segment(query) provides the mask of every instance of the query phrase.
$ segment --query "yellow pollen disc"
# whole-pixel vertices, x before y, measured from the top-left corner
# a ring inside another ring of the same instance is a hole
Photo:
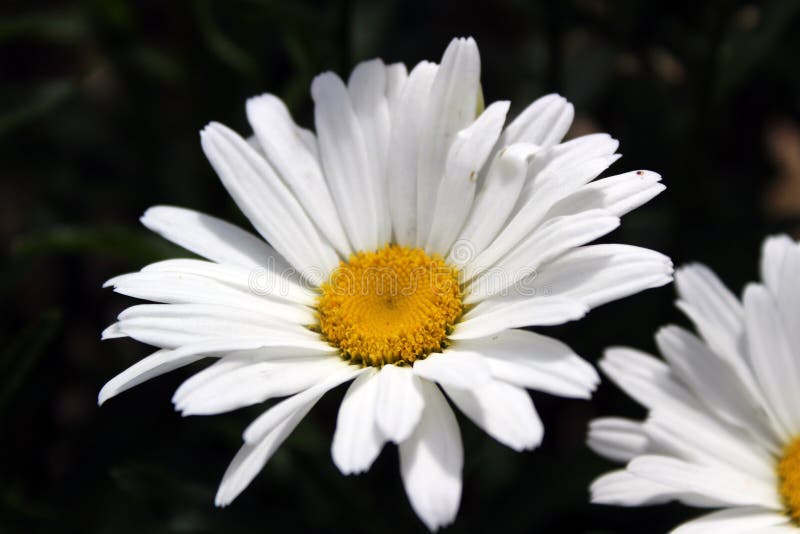
[[[800,437],[796,438],[785,447],[777,467],[780,484],[779,490],[788,513],[796,524],[800,521]]]
[[[363,252],[352,255],[348,262],[342,262],[323,286],[317,305],[320,332],[330,344],[339,348],[343,357],[355,363],[370,366],[379,366],[391,363],[411,363],[445,347],[448,334],[463,311],[457,270],[449,266],[439,256],[430,256],[422,250],[393,245],[388,245],[375,252]]]

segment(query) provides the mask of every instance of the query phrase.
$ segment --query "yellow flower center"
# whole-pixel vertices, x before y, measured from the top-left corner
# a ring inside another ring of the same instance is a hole
[[[797,437],[784,448],[783,454],[778,464],[778,474],[780,483],[779,490],[787,510],[787,512],[795,523],[800,523],[800,437]]]
[[[330,344],[339,348],[344,359],[367,366],[379,366],[392,363],[409,364],[434,352],[439,352],[446,346],[447,336],[463,311],[457,270],[449,266],[438,256],[430,256],[422,250],[394,245],[388,245],[375,252],[364,252],[353,254],[347,262],[342,262],[323,286],[317,305],[320,332]]]

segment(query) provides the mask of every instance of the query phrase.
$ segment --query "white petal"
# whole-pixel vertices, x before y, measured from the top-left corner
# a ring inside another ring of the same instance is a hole
[[[371,173],[376,169],[370,163],[366,141],[346,87],[340,78],[329,72],[317,76],[312,83],[311,91],[315,106],[315,121],[321,158],[325,174],[344,227],[351,243],[357,251],[374,250],[379,247],[379,231],[378,178]]]
[[[387,173],[389,205],[395,239],[398,244],[405,246],[412,246],[416,244],[417,185],[417,164],[421,130],[425,117],[425,108],[419,104],[426,101],[437,70],[437,65],[422,61],[412,71],[398,98],[392,117],[391,148],[388,155]]]
[[[721,506],[740,506],[755,505],[777,510],[782,509],[781,501],[776,488],[750,476],[731,470],[708,466],[702,466],[663,456],[639,456],[631,461],[627,468],[633,474],[672,488],[677,492],[700,495],[717,502]]]
[[[193,359],[185,362],[181,360],[174,361],[171,357],[171,351],[162,349],[139,361],[111,379],[103,386],[98,395],[98,405],[102,405],[109,399],[126,390],[150,379],[190,363]]]
[[[551,217],[576,213],[592,209],[604,209],[616,215],[621,216],[644,204],[662,192],[666,187],[660,183],[661,176],[651,171],[638,170],[593,181],[556,203],[547,215]]]
[[[677,326],[670,326],[660,329],[655,338],[659,349],[669,363],[672,373],[694,390],[705,405],[723,420],[755,430],[762,430],[761,421],[763,417],[745,388],[739,380],[728,363],[722,360],[712,353],[704,343],[691,333]]]
[[[508,219],[524,184],[530,159],[539,149],[535,144],[517,143],[500,150],[488,169],[486,178],[477,194],[464,228],[455,246],[448,257],[448,261],[457,265],[463,265],[471,261],[491,243]]]
[[[341,361],[340,371],[330,373],[328,377],[309,388],[274,405],[251,423],[245,430],[243,436],[246,443],[251,444],[256,444],[271,433],[283,420],[300,407],[309,402],[315,402],[328,391],[356,377],[363,372],[366,368],[358,368]]]
[[[772,296],[764,286],[752,284],[745,289],[744,300],[746,323],[746,335],[751,366],[771,409],[777,419],[774,424],[783,439],[784,443],[791,439],[794,430],[800,428],[800,414],[797,409],[800,404],[800,362],[793,351],[781,325],[781,319]],[[786,325],[795,329],[798,325]]]
[[[527,392],[522,388],[499,381],[491,381],[477,388],[468,390],[443,386],[447,394],[459,409],[488,434],[505,445],[517,451],[535,448],[541,443],[544,431],[542,423]]]
[[[677,383],[671,375],[669,367],[662,361],[646,353],[633,349],[622,347],[614,347],[606,350],[603,358],[597,364],[611,380],[637,402],[647,408],[652,409],[656,407],[675,407],[689,411],[701,409],[699,402],[683,385]]]
[[[315,284],[319,284],[326,279],[326,275],[338,265],[339,259],[334,249],[318,232],[292,193],[278,177],[268,163],[237,134],[221,124],[211,123],[201,133],[201,143],[206,154],[229,193],[254,226],[302,275]]]
[[[737,337],[742,330],[744,313],[743,306],[738,300],[709,268],[701,264],[689,264],[681,267],[676,273],[675,280],[678,293],[681,299],[691,306],[696,312],[714,321],[715,326],[722,329],[731,337]]]
[[[395,111],[409,76],[405,64],[401,63],[395,63],[386,66],[386,97],[389,104],[390,111],[390,115],[393,115]]]
[[[313,324],[316,320],[314,313],[310,308],[263,296],[259,296],[249,291],[245,291],[206,277],[188,273],[169,271],[144,271],[116,277],[110,281],[114,287],[115,292],[132,297],[168,304],[206,304],[224,306],[261,313],[270,314],[288,321],[301,324]]]
[[[562,188],[568,185],[570,189],[559,197],[562,198],[584,184],[589,182],[593,178],[582,178],[574,180],[565,180],[563,176],[565,171],[571,169],[576,165],[583,165],[598,158],[614,156],[619,144],[617,140],[604,133],[596,133],[575,138],[551,147],[539,152],[531,163],[529,170],[529,179],[525,189],[526,194],[532,194],[547,184],[548,186],[555,185],[560,181]]]
[[[492,379],[488,365],[480,354],[466,350],[448,349],[442,353],[434,353],[422,360],[415,361],[413,365],[413,371],[417,376],[455,388],[468,389],[479,387]]]
[[[320,397],[315,397],[293,410],[284,417],[257,443],[245,443],[231,462],[224,475],[214,501],[217,506],[224,507],[231,503],[252,481],[261,470],[277,449],[289,435],[313,406]]]
[[[248,100],[246,106],[248,119],[257,137],[265,157],[280,179],[287,185],[318,229],[336,248],[342,256],[347,257],[352,252],[315,152],[308,146],[303,136],[304,131],[295,124],[282,100],[272,94],[265,94]]]
[[[385,177],[390,133],[390,111],[387,96],[387,69],[381,60],[376,59],[358,64],[352,72],[348,81],[347,89],[362,132],[366,148],[366,155],[369,167],[368,174],[374,188],[379,227],[378,242],[381,246],[391,240],[391,219],[388,215],[388,207],[387,186]]]
[[[424,400],[421,381],[410,368],[391,365],[384,365],[378,375],[378,391],[375,403],[375,415],[378,427],[386,438],[398,444],[407,439],[419,423],[424,407]]]
[[[574,116],[574,106],[562,97],[556,94],[548,94],[534,101],[511,122],[505,130],[498,144],[504,146],[520,142],[531,143],[545,147],[553,145],[559,142],[567,132]]]
[[[633,458],[646,452],[648,441],[640,422],[617,417],[603,417],[591,421],[586,444],[596,453],[617,462],[628,462]]]
[[[555,297],[541,297],[512,303],[485,301],[479,304],[464,316],[463,321],[457,325],[450,339],[470,339],[489,336],[503,330],[525,326],[546,326],[560,324],[583,317],[588,310],[586,306],[574,300]]]
[[[676,274],[676,285],[681,298],[676,304],[692,321],[708,346],[717,356],[728,364],[754,403],[771,412],[765,401],[741,348],[741,340],[744,330],[744,313],[743,306],[710,269],[700,264],[689,264],[680,268]]]
[[[174,348],[189,344],[218,338],[243,337],[269,339],[270,337],[287,342],[312,341],[319,343],[318,335],[298,324],[285,321],[273,315],[241,310],[225,306],[198,304],[147,304],[129,307],[119,315],[118,329],[128,336],[144,343],[164,348]]]
[[[761,264],[761,278],[774,295],[778,292],[780,284],[780,275],[783,265],[784,258],[786,254],[795,244],[789,236],[784,234],[771,236],[765,239],[762,247]]]
[[[800,330],[794,326],[800,323],[800,285],[797,281],[797,275],[800,271],[800,244],[793,244],[785,253],[779,270],[776,290],[771,290],[775,300],[781,319],[775,326],[782,331],[793,352],[797,354],[800,349]]]
[[[409,439],[401,443],[399,447],[401,475],[406,494],[415,512],[430,530],[434,531],[449,524],[455,519],[461,498],[462,484],[463,451],[460,432],[455,416],[437,387],[432,383],[423,381],[423,388],[425,399],[425,409],[419,425]]]
[[[568,346],[552,338],[528,331],[512,329],[503,331],[491,336],[476,339],[455,341],[449,350],[457,352],[473,352],[481,355],[487,363],[492,376],[498,379],[521,387],[538,390],[556,395],[580,398],[589,398],[599,382],[599,377],[593,367],[574,353]]]
[[[227,338],[196,343],[182,346],[174,350],[161,350],[139,361],[107,382],[100,391],[97,403],[102,404],[110,398],[126,390],[152,378],[189,364],[208,356],[231,351],[256,349],[262,347],[276,347],[276,350],[290,351],[303,345],[302,350],[306,352],[312,351],[322,354],[333,351],[329,346],[326,350],[324,343],[317,341],[301,341],[297,345],[276,339],[262,338]]]
[[[295,357],[288,360],[264,361],[237,368],[208,380],[191,390],[176,403],[175,408],[185,416],[192,415],[213,415],[260,403],[272,398],[292,395],[309,388],[340,368],[341,360],[335,356],[316,354],[303,358]]]
[[[620,156],[613,154],[618,144],[615,140],[604,134],[595,134],[572,140],[536,153],[529,164],[527,180],[521,192],[510,217],[506,225],[494,241],[479,257],[482,265],[491,265],[533,232],[545,219],[550,209],[555,203],[595,178]]]
[[[160,272],[183,273],[199,276],[222,283],[240,290],[249,292],[255,295],[277,298],[309,306],[314,306],[319,294],[311,288],[298,277],[293,269],[289,271],[278,271],[276,265],[268,261],[266,267],[261,267],[248,269],[241,267],[191,259],[171,259],[147,265],[141,271],[146,272]],[[104,286],[113,285],[115,279],[110,279]]]
[[[195,211],[183,208],[168,206],[157,206],[148,209],[140,220],[144,226],[185,249],[208,259],[222,264],[233,265],[249,269],[262,268],[272,263],[279,272],[288,268],[288,264],[264,241],[250,233],[220,219]]]
[[[451,142],[456,133],[471,123],[475,118],[478,99],[480,71],[480,59],[477,45],[471,37],[467,39],[454,39],[445,51],[425,104],[425,117],[421,124],[417,179],[417,246],[424,246],[432,221],[439,185],[445,172],[446,159]]]
[[[652,250],[627,245],[609,244],[578,247],[565,253],[519,282],[516,288],[512,289],[508,297],[514,299],[528,298],[530,293],[562,296],[580,301],[592,308],[639,292],[645,289],[661,286],[671,282],[672,264],[669,258]]]
[[[771,484],[777,485],[774,470],[774,456],[753,441],[748,434],[739,429],[722,424],[702,411],[687,413],[658,408],[651,411],[643,427],[652,444],[651,449],[693,462],[710,465],[714,465],[742,472]]]
[[[378,428],[374,409],[379,389],[379,382],[373,368],[356,377],[348,389],[338,411],[337,421],[332,443],[331,451],[334,463],[344,475],[357,474],[367,471],[379,454],[386,440]]]
[[[243,342],[238,346],[229,344],[236,349],[220,354],[216,351],[220,358],[217,362],[190,377],[179,386],[173,395],[172,402],[176,405],[182,404],[189,394],[210,381],[230,372],[259,362],[272,361],[278,361],[285,362],[290,359],[297,359],[301,362],[313,357],[324,358],[330,358],[336,350],[332,349],[328,351],[311,350],[305,347],[279,346],[257,346],[254,342],[249,347]],[[223,340],[207,343],[209,347],[216,345],[221,347],[225,346]]]
[[[437,253],[445,256],[462,228],[474,199],[478,175],[499,135],[509,107],[509,102],[496,102],[491,105],[468,127],[457,133],[448,153],[443,176],[436,198],[430,231],[425,248],[428,253]]]
[[[500,293],[536,271],[540,267],[570,249],[583,245],[608,233],[620,225],[620,219],[602,210],[594,210],[574,215],[554,218],[540,227],[524,240],[493,266],[487,262],[492,258],[483,259],[486,253],[481,254],[465,271],[466,279],[483,271],[483,275],[473,279],[464,302],[468,304],[477,302],[492,295]]]
[[[598,504],[629,506],[636,506],[660,504],[676,499],[676,492],[673,488],[636,476],[625,470],[617,470],[608,473],[594,480],[591,485],[591,503]]]
[[[683,524],[673,530],[670,534],[750,534],[763,533],[765,528],[789,524],[789,519],[786,515],[758,507],[738,507],[713,512]]]

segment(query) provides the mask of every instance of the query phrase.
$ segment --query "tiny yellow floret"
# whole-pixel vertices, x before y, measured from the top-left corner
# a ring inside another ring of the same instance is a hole
[[[779,490],[788,514],[796,524],[800,523],[800,437],[797,437],[784,448],[783,454],[778,463]]]
[[[409,364],[434,352],[439,352],[447,345],[447,336],[462,313],[463,308],[457,270],[447,265],[439,256],[426,254],[424,250],[394,245],[388,245],[375,252],[361,252],[352,255],[347,262],[342,262],[321,289],[322,293],[317,304],[320,332],[328,343],[340,349],[343,358],[365,366],[381,366],[387,364]]]

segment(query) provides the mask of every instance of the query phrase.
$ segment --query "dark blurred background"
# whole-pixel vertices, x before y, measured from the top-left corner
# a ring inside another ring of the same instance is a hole
[[[149,533],[242,533],[294,531],[422,531],[403,494],[394,447],[388,447],[367,475],[343,478],[332,464],[329,449],[341,388],[318,404],[247,491],[229,509],[215,509],[212,498],[225,467],[241,444],[241,432],[260,407],[215,417],[180,418],[169,403],[173,389],[196,368],[183,369],[131,390],[98,409],[95,396],[104,382],[150,351],[129,339],[100,343],[99,334],[131,300],[100,289],[104,280],[162,258],[187,255],[142,229],[137,219],[150,205],[167,203],[195,208],[246,225],[200,152],[198,129],[215,119],[246,133],[244,100],[266,90],[282,96],[301,123],[311,126],[310,81],[316,72],[331,69],[345,75],[357,61],[378,56],[390,61],[438,60],[452,36],[473,35],[481,48],[485,99],[511,99],[516,112],[544,92],[558,91],[576,103],[577,116],[571,136],[605,130],[620,139],[623,158],[611,171],[649,168],[662,174],[668,191],[628,217],[610,239],[661,249],[678,264],[695,259],[711,265],[736,291],[756,275],[759,243],[767,232],[800,231],[800,3],[796,1],[739,2],[541,1],[450,2],[352,1],[328,2],[263,0],[26,2],[4,0],[0,9],[0,313],[0,532]],[[466,451],[463,501],[453,532],[661,532],[700,512],[675,505],[625,510],[587,504],[587,484],[613,465],[595,456],[584,445],[586,422],[598,414],[644,415],[611,384],[602,384],[593,403],[533,395],[547,427],[542,448],[522,455],[503,448],[460,416]],[[595,310],[584,321],[549,330],[594,362],[606,346],[623,343],[653,351],[652,333],[663,323],[684,321],[672,307],[673,289],[667,286]]]

